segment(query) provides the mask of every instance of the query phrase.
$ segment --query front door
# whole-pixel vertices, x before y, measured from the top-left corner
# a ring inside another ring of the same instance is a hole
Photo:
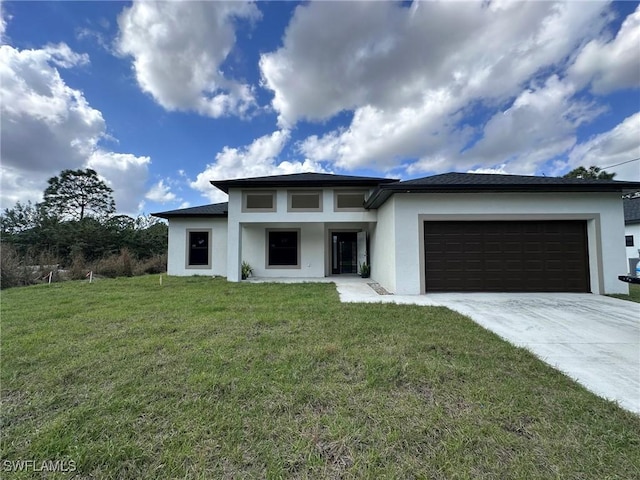
[[[332,256],[332,274],[356,274],[358,269],[357,242],[358,244],[357,232],[334,232],[331,234]]]

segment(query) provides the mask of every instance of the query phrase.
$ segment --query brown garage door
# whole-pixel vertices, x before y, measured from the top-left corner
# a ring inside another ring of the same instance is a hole
[[[432,222],[428,221],[424,223],[425,241],[425,276],[427,292],[460,292],[464,291],[505,292],[590,292],[586,225],[586,221],[496,221]]]

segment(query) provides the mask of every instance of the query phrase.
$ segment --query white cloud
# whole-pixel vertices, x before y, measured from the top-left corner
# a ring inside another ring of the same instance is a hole
[[[67,45],[49,46],[39,50],[18,50],[8,45],[0,45],[0,95],[2,119],[2,157],[3,165],[40,170],[56,170],[65,164],[80,165],[95,146],[105,129],[105,123],[100,112],[90,107],[82,93],[67,86],[61,77],[56,66],[68,68],[86,63],[88,59],[71,51]]]
[[[107,38],[106,34],[103,33],[94,29],[83,27],[85,28],[78,28],[75,33],[78,40],[93,41],[103,49],[108,52],[114,54],[113,47],[111,43]]]
[[[154,184],[150,190],[146,193],[145,198],[157,202],[162,203],[166,203],[172,201],[176,199],[176,195],[170,191],[170,186],[165,184],[163,179],[162,179],[155,184]]]
[[[256,104],[252,87],[239,81],[228,78],[222,71],[222,66],[234,46],[236,40],[233,22],[240,19],[257,20],[261,14],[255,5],[245,2],[135,2],[131,7],[124,10],[118,20],[120,32],[117,44],[120,53],[133,56],[133,66],[140,88],[151,95],[161,106],[168,110],[194,111],[206,116],[217,117],[229,114],[245,115]]]
[[[504,164],[493,167],[483,168],[472,169],[467,171],[467,173],[490,174],[499,174],[503,175],[505,174],[509,174],[512,172],[508,172],[505,168],[507,165]]]
[[[546,2],[488,4],[481,2],[461,4],[456,2],[414,2],[410,9],[390,2],[314,2],[298,7],[286,31],[282,49],[261,56],[260,65],[266,86],[274,92],[273,106],[280,115],[281,125],[293,125],[300,119],[323,120],[339,112],[368,106],[394,115],[404,106],[425,104],[424,99],[444,90],[450,99],[452,112],[473,98],[504,99],[517,93],[520,85],[542,68],[561,63],[589,32],[598,31],[603,21],[598,18],[603,6],[595,2],[558,4]]]
[[[481,139],[470,149],[457,157],[457,163],[464,165],[492,165],[498,159],[504,160],[512,173],[534,174],[539,166],[549,159],[567,152],[576,142],[576,128],[601,113],[602,109],[592,104],[574,100],[575,87],[569,82],[563,82],[556,75],[552,75],[543,85],[523,91],[506,111],[497,113],[485,124]]]
[[[47,177],[35,176],[18,168],[5,165],[0,166],[0,208],[3,209],[12,207],[19,201],[24,204],[28,201],[37,202],[41,201],[43,192],[47,185],[46,181]]]
[[[0,3],[0,41],[4,41],[5,32],[6,30],[7,22],[5,19],[5,11],[4,4],[1,0]]]
[[[458,146],[451,146],[427,153],[414,162],[409,162],[404,165],[407,175],[412,176],[423,175],[427,172],[434,173],[449,172],[447,171],[457,170],[457,166],[452,168],[453,163],[452,158],[455,158],[459,150]]]
[[[0,111],[2,118],[1,140],[2,201],[14,202],[20,199],[39,200],[46,184],[46,179],[65,168],[81,168],[105,131],[105,123],[100,112],[91,108],[81,92],[66,85],[56,66],[67,68],[84,64],[88,61],[86,56],[74,53],[65,44],[34,50],[18,50],[8,45],[0,45]]]
[[[143,195],[149,158],[104,151],[98,147],[99,141],[105,137],[106,125],[101,112],[91,107],[85,98],[82,91],[71,88],[64,81],[59,70],[81,67],[89,62],[88,56],[74,52],[65,44],[47,46],[40,49],[20,50],[8,45],[0,45],[0,113],[2,117],[2,128],[0,132],[0,153],[2,161],[0,168],[2,190],[0,196],[3,207],[7,208],[19,201],[41,201],[48,178],[58,174],[65,169],[95,168],[108,182],[113,189],[118,211],[127,213],[136,211],[137,198]]]
[[[309,160],[298,162],[283,161],[277,164],[280,155],[290,136],[290,132],[286,130],[278,130],[269,135],[259,137],[247,146],[239,148],[226,147],[216,155],[215,162],[208,165],[204,171],[198,174],[196,180],[190,183],[191,187],[199,191],[213,202],[224,201],[227,196],[210,184],[210,181],[227,179],[297,173],[313,171],[318,172],[325,171],[320,163]]]
[[[597,166],[602,168],[640,158],[640,113],[635,113],[627,118],[611,130],[594,136],[587,141],[577,145],[570,151],[568,163],[562,162],[556,164],[556,174],[561,174],[580,166]],[[634,161],[612,168],[606,168],[606,172],[617,172],[616,180],[640,181],[640,161]]]
[[[548,159],[567,154],[575,144],[579,126],[594,119],[606,109],[579,94],[594,74],[594,88],[618,88],[633,85],[630,70],[638,74],[639,56],[628,47],[638,43],[637,13],[628,19],[613,42],[594,41],[613,18],[605,2],[483,2],[462,4],[455,2],[414,2],[409,9],[390,2],[313,2],[297,7],[278,51],[262,55],[260,64],[264,85],[274,92],[272,107],[278,112],[280,125],[292,126],[302,119],[321,122],[343,111],[354,112],[350,125],[319,136],[311,136],[298,143],[298,150],[310,160],[330,162],[340,169],[373,168],[390,172],[400,166],[409,174],[462,169],[504,168],[513,173],[535,173]],[[573,62],[581,63],[596,44],[599,55],[613,55],[605,67],[622,67],[606,76],[603,69],[564,76]],[[502,112],[490,116],[486,124],[477,129],[463,119],[473,117],[479,107],[487,112],[499,108]],[[632,52],[636,58],[623,66]]]
[[[608,42],[601,38],[590,41],[580,52],[569,71],[576,79],[586,83],[591,81],[592,89],[595,93],[601,94],[624,88],[640,88],[640,56],[639,52],[640,46],[640,6],[638,6],[633,14],[629,15],[624,21],[619,31],[614,39]]]
[[[98,149],[91,154],[86,166],[97,171],[106,182],[114,191],[114,198],[118,213],[136,216],[142,208],[138,205],[145,191],[149,165],[151,161],[149,157],[144,156],[138,157],[134,155],[109,152]]]
[[[333,161],[337,167],[348,170],[357,168],[374,167],[384,171],[396,167],[400,158],[417,157],[428,151],[437,151],[444,148],[448,148],[455,143],[461,147],[468,134],[466,129],[460,129],[455,126],[455,121],[461,117],[450,112],[452,100],[446,91],[442,90],[425,96],[421,104],[404,107],[392,112],[369,106],[358,108],[355,112],[350,127],[343,131],[329,133],[319,138],[311,137],[300,143],[300,150],[309,158],[316,161]]]

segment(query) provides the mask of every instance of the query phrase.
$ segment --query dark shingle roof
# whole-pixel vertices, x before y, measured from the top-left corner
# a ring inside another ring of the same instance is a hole
[[[640,190],[640,182],[626,182],[611,180],[577,179],[573,178],[461,173],[449,173],[405,181],[385,178],[351,176],[315,173],[302,173],[297,174],[214,181],[210,183],[226,193],[231,188],[315,187],[334,187],[338,186],[357,187],[378,187],[366,202],[365,208],[378,208],[394,193],[427,192],[448,193],[483,192],[628,192]],[[220,203],[156,213],[151,215],[162,218],[181,217],[185,216],[198,217],[226,217],[228,213],[228,202]],[[640,223],[640,200],[625,200],[625,222]]]
[[[484,185],[495,186],[522,186],[533,185],[537,186],[558,185],[617,185],[622,183],[614,180],[603,180],[555,177],[491,174],[465,173],[458,173],[452,172],[443,174],[426,177],[400,182],[398,185],[407,186],[419,185],[434,186],[480,186]]]
[[[612,180],[579,179],[573,178],[486,174],[464,173],[447,173],[438,175],[383,185],[378,188],[365,204],[366,208],[376,208],[383,204],[393,193],[426,192],[450,193],[477,192],[608,192],[627,192],[640,189],[640,182],[624,182]]]
[[[631,224],[640,223],[640,196],[634,198],[624,199],[623,203],[625,224]]]
[[[164,212],[152,213],[153,216],[168,219],[168,218],[185,216],[196,217],[226,217],[228,214],[228,202],[221,203],[211,204],[206,205],[168,211]]]
[[[355,187],[373,187],[381,184],[394,183],[399,181],[396,179],[356,176],[338,175],[323,173],[299,173],[295,174],[271,176],[212,181],[210,183],[227,194],[230,188],[263,188],[286,187],[334,187],[338,186]]]

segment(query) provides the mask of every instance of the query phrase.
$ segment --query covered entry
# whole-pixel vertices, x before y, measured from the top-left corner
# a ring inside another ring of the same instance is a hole
[[[331,275],[344,274],[355,274],[359,273],[361,264],[366,261],[367,256],[366,239],[366,233],[361,231],[331,231],[330,236],[331,260]]]
[[[425,280],[426,292],[590,292],[586,220],[565,220],[537,221],[425,221],[424,226]]]

